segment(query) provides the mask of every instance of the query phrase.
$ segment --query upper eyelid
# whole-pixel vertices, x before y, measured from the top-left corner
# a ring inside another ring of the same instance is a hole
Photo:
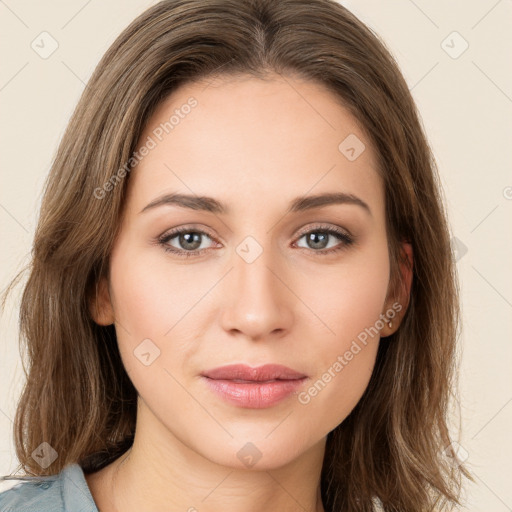
[[[182,233],[187,233],[191,232],[203,234],[208,236],[213,239],[218,239],[214,235],[208,232],[208,230],[201,228],[197,228],[193,226],[177,226],[179,227],[172,228],[166,231],[157,238],[161,239],[168,238],[173,238],[177,236]]]
[[[348,236],[353,237],[352,233],[346,228],[339,226],[329,225],[325,223],[321,223],[315,226],[306,228],[299,230],[299,236],[303,236],[303,235],[313,231],[341,231],[345,232]]]
[[[328,225],[325,223],[320,223],[315,226],[315,225],[301,229],[298,234],[294,236],[294,243],[307,234],[316,231],[323,231],[330,232],[331,236],[337,236],[340,238],[338,231],[342,231],[347,237],[353,240],[354,238],[351,232],[345,228],[338,226]],[[218,243],[219,241],[217,237],[209,233],[207,229],[198,227],[185,225],[172,228],[158,237],[159,240],[170,240],[182,233],[195,232],[209,237],[214,243]]]
[[[183,232],[196,232],[207,235],[213,239],[216,239],[217,237],[209,232],[207,228],[196,227],[193,225],[190,226],[187,225],[183,226],[179,226],[170,229],[166,231],[161,235],[157,238],[165,238],[171,235],[175,236]],[[320,224],[300,229],[297,236],[301,236],[315,230],[319,231],[323,230],[327,231],[332,230],[341,230],[345,232],[348,236],[353,236],[351,232],[347,229],[343,227],[339,226],[335,226],[324,223],[320,223]]]

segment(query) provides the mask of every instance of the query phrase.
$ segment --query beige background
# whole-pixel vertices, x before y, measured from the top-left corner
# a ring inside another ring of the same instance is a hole
[[[494,0],[448,2],[419,0],[351,0],[342,2],[381,36],[398,61],[416,100],[441,171],[457,253],[463,301],[464,322],[461,343],[461,400],[462,422],[461,452],[476,475],[477,485],[467,486],[467,510],[491,512],[512,511],[511,463],[512,455],[512,344],[512,270],[511,217],[512,203],[512,1]],[[2,65],[0,70],[1,148],[0,236],[2,241],[0,291],[28,259],[40,200],[41,187],[70,114],[95,66],[112,41],[133,18],[154,3],[146,0],[114,1],[84,0],[35,2],[26,0],[0,0],[0,29]],[[17,342],[17,308],[18,288],[2,317],[0,351],[0,475],[12,471],[17,465],[12,442],[12,421],[23,378]],[[45,49],[51,48],[50,36],[40,36],[46,30],[59,46],[46,60],[33,50],[30,43],[46,37]]]

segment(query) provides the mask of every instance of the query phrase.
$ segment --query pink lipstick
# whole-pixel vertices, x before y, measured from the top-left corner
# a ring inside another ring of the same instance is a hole
[[[254,368],[241,364],[236,364],[219,367],[202,373],[203,378],[211,390],[229,402],[241,407],[257,409],[271,407],[284,399],[302,387],[307,378],[305,374],[277,364],[269,364]]]

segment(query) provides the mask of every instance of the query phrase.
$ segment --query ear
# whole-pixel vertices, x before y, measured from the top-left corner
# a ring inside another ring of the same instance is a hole
[[[89,309],[91,316],[96,323],[103,326],[107,326],[113,324],[115,320],[114,313],[109,292],[108,281],[106,277],[102,277],[97,284],[89,305]]]
[[[408,307],[412,283],[413,271],[413,253],[411,243],[401,242],[399,267],[400,277],[396,281],[392,288],[392,293],[388,294],[385,306],[385,310],[382,313],[382,318],[384,322],[384,326],[381,330],[381,337],[385,337],[390,335],[397,331]]]

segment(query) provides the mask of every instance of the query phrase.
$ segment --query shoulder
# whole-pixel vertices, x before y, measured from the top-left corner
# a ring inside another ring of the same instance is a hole
[[[57,475],[54,477],[40,477],[26,478],[15,480],[16,484],[10,488],[0,493],[0,512],[21,512],[36,511],[36,505],[41,512],[46,512],[51,510],[60,511],[64,511],[61,491]]]
[[[0,512],[65,512],[71,510],[78,512],[98,512],[98,511],[86,482],[82,468],[77,464],[72,464],[67,466],[57,475],[38,477],[26,477],[15,480],[16,484],[0,493]]]

